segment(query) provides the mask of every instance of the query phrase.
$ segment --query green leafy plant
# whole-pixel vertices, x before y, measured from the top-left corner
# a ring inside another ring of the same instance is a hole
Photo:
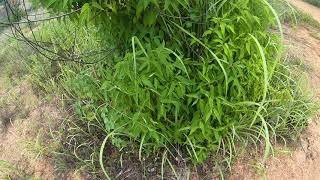
[[[141,156],[162,150],[172,155],[177,154],[176,147],[181,145],[183,154],[189,157],[195,163],[200,163],[206,160],[210,154],[217,152],[223,154],[225,160],[230,164],[238,149],[237,144],[245,144],[249,141],[255,144],[261,140],[265,146],[264,160],[272,150],[272,138],[288,139],[297,135],[307,126],[308,118],[313,111],[313,105],[300,88],[280,59],[282,31],[279,18],[270,4],[264,0],[227,0],[173,1],[150,0],[106,1],[42,0],[38,1],[55,12],[64,12],[81,7],[81,12],[60,23],[61,27],[60,31],[64,38],[58,38],[51,32],[36,35],[55,43],[50,48],[57,53],[73,51],[80,54],[88,49],[103,46],[114,47],[115,51],[96,63],[83,65],[65,62],[48,62],[50,66],[42,66],[44,76],[50,72],[53,66],[58,70],[51,73],[53,81],[57,81],[65,91],[74,101],[75,112],[82,121],[94,125],[105,133],[105,139],[102,144],[99,160],[105,176],[109,177],[104,165],[105,161],[104,152],[108,142],[120,149],[135,143],[141,161]],[[68,27],[80,29],[79,34],[83,34],[77,42],[68,34]],[[93,33],[98,29],[94,40],[87,39],[86,27]],[[270,28],[279,28],[280,36],[270,32]],[[88,56],[85,62],[95,62],[95,58]],[[39,63],[35,57],[33,63]]]

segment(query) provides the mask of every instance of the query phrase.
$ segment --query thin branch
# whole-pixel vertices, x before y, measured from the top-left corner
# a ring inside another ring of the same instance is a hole
[[[46,21],[50,20],[57,19],[68,16],[77,12],[81,10],[81,9],[81,8],[74,11],[67,13],[61,15],[55,16],[50,17],[36,20],[23,21],[17,22],[1,22],[0,20],[0,24],[7,25],[23,24],[35,23],[38,22]]]

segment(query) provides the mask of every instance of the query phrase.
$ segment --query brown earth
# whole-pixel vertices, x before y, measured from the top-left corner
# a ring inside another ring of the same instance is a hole
[[[302,0],[286,0],[290,3],[296,7],[300,10],[301,10],[306,13],[310,14],[313,18],[320,22],[320,10],[319,8],[312,5]]]
[[[0,179],[24,179],[39,178],[48,180],[59,179],[80,179],[76,173],[71,170],[68,172],[57,172],[50,154],[59,148],[59,141],[58,136],[53,137],[50,135],[56,131],[63,118],[66,113],[61,111],[58,105],[58,101],[41,99],[46,97],[41,97],[36,94],[31,85],[30,78],[26,73],[21,72],[25,65],[21,63],[24,57],[20,56],[15,50],[15,46],[7,42],[5,47],[10,49],[4,53],[0,51],[0,140]],[[26,48],[19,52],[25,55],[30,54],[30,50]],[[14,62],[4,62],[10,60]]]
[[[14,88],[6,97],[19,95],[19,103],[15,102],[6,107],[2,107],[0,117],[2,120],[7,119],[5,127],[0,135],[0,160],[10,163],[14,168],[10,169],[12,177],[20,178],[25,177],[36,177],[46,179],[54,179],[54,168],[47,160],[42,157],[37,157],[36,153],[33,154],[32,151],[38,151],[35,149],[28,149],[27,146],[29,143],[33,143],[38,134],[50,129],[48,127],[55,122],[49,119],[56,119],[58,116],[58,111],[54,108],[45,105],[41,105],[37,97],[33,93],[28,83],[23,83],[19,86]],[[0,177],[8,175],[9,172],[2,172],[2,174],[0,169]],[[44,114],[50,116],[44,118]]]

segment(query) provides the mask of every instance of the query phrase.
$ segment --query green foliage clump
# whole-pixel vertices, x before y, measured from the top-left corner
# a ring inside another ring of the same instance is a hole
[[[212,152],[227,152],[231,160],[237,150],[237,143],[251,140],[255,143],[263,139],[266,147],[266,157],[271,149],[271,137],[291,137],[300,132],[307,124],[308,117],[312,111],[312,104],[304,98],[303,92],[282,65],[280,59],[281,47],[279,37],[269,30],[279,24],[279,20],[270,4],[264,0],[214,0],[186,1],[140,0],[116,1],[77,1],[41,0],[43,4],[57,12],[82,7],[81,13],[70,18],[80,20],[80,32],[86,32],[83,26],[92,27],[91,21],[99,31],[97,37],[102,39],[96,46],[106,46],[106,42],[117,50],[97,63],[90,65],[59,63],[60,71],[58,78],[62,83],[63,88],[75,99],[75,107],[77,115],[89,123],[93,122],[107,134],[113,145],[122,148],[131,143],[137,144],[141,152],[149,153],[161,149],[172,151],[172,147],[183,146],[182,150],[191,157],[194,162],[204,162]],[[67,41],[53,43],[64,45],[53,49],[57,51],[75,49],[80,52],[95,47],[82,42],[92,42],[84,35],[76,47]],[[64,35],[74,42],[65,29]],[[45,35],[50,40],[55,36]],[[87,62],[94,62],[89,57]],[[122,135],[116,137],[115,133]]]
[[[318,7],[320,7],[320,0],[304,0],[307,2]]]

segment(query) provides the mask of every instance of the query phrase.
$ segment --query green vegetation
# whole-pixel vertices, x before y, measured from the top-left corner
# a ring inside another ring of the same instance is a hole
[[[13,165],[9,163],[6,161],[0,160],[0,178],[4,180],[20,179],[27,180],[25,179],[32,180],[44,180],[40,178],[34,178],[29,176],[25,176],[22,172]],[[7,174],[9,173],[14,174],[14,176],[3,176],[3,174]]]
[[[51,104],[42,97],[38,99],[34,93],[31,84],[29,80],[30,74],[26,66],[29,62],[26,57],[33,53],[31,48],[14,39],[10,39],[2,43],[3,48],[0,49],[0,133],[1,148],[0,163],[0,179],[7,180],[17,179],[26,180],[41,180],[37,177],[45,176],[48,174],[38,174],[36,167],[42,166],[47,157],[53,157],[55,152],[60,146],[59,137],[53,131],[58,129],[54,127],[58,120],[53,117],[55,113],[53,108],[47,109],[40,108]]]
[[[24,17],[26,14],[26,13],[21,4],[21,2],[16,2],[18,3],[13,4],[11,8],[12,8],[10,15],[8,19],[9,22],[16,22],[21,20],[23,16]]]
[[[311,33],[310,35],[315,38],[319,40],[320,40],[320,33],[318,32],[314,32],[316,33]]]
[[[318,7],[320,7],[320,0],[303,0],[309,3]]]
[[[317,28],[315,29],[320,29],[320,22],[319,22],[313,18],[310,14],[307,14],[301,11],[297,11],[297,18],[299,22],[305,23],[311,26],[312,27]]]
[[[0,1],[0,13],[1,11],[0,18],[0,33],[9,26],[6,24],[9,22],[16,22],[21,20],[26,14],[25,10],[21,8],[21,2],[16,2],[11,5],[9,12],[9,18],[7,15],[7,9],[3,6],[4,2],[1,2],[1,0]]]
[[[60,21],[53,21],[45,24],[35,36],[43,42],[51,42],[46,46],[51,50],[40,52],[48,58],[43,61],[43,56],[34,55],[28,67],[33,75],[34,83],[47,92],[61,93],[73,107],[78,119],[67,124],[76,128],[70,128],[64,140],[77,141],[72,145],[64,146],[60,154],[73,154],[81,165],[96,173],[103,171],[104,175],[109,178],[110,161],[114,162],[109,153],[111,147],[118,149],[122,163],[122,151],[134,152],[140,161],[160,153],[162,168],[165,164],[172,168],[173,157],[183,158],[195,164],[202,163],[212,154],[218,154],[222,160],[214,163],[226,162],[230,164],[241,146],[248,144],[265,146],[264,161],[272,151],[272,142],[282,140],[287,141],[295,138],[308,124],[308,119],[314,110],[312,101],[306,95],[298,75],[291,72],[289,66],[281,60],[282,48],[281,44],[282,32],[279,16],[266,0],[214,0],[186,1],[139,0],[117,1],[76,1],[42,0],[41,3],[55,12],[64,12],[77,7],[82,7],[80,14],[75,14]],[[278,28],[280,35],[270,32],[270,28]],[[161,168],[162,177],[165,170]],[[77,154],[79,146],[81,153]]]
[[[319,29],[320,27],[320,22],[319,22],[312,17],[311,15],[299,10],[293,6],[289,3],[285,1],[284,2],[277,0],[269,0],[270,3],[275,9],[278,14],[280,20],[285,23],[289,23],[295,25],[303,23],[310,25],[312,27]]]
[[[6,176],[7,177],[3,177],[2,174],[5,174],[14,172],[18,172],[18,170],[14,166],[7,162],[2,160],[0,160],[0,177],[4,179],[10,179],[10,177]]]

